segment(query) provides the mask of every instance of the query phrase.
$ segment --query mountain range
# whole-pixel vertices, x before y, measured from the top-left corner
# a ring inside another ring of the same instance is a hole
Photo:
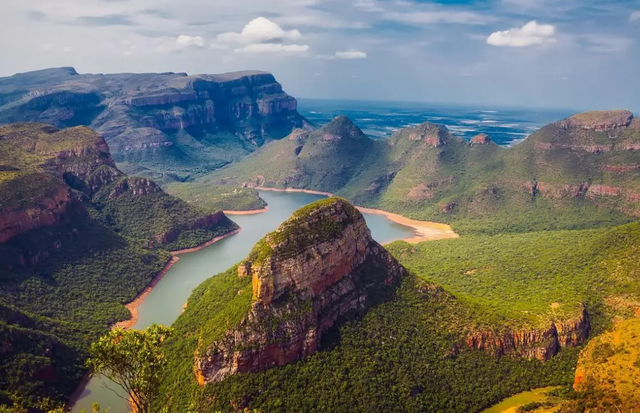
[[[185,73],[134,74],[78,74],[74,68],[66,67],[18,74],[0,79],[0,123],[39,122],[58,127],[89,126],[105,138],[115,160],[125,172],[153,178],[160,182],[180,181],[199,173],[210,171],[242,158],[267,142],[288,135],[294,127],[309,128],[309,123],[297,111],[297,100],[286,94],[272,75],[265,72],[249,71],[215,75],[200,75],[190,76]]]
[[[89,344],[131,314],[125,307],[173,260],[172,251],[194,248],[239,229],[220,209],[262,209],[258,188],[315,190],[337,195],[302,208],[256,244],[244,260],[195,289],[174,325],[175,333],[163,343],[167,364],[157,405],[169,412],[200,411],[417,411],[477,412],[517,393],[547,386],[563,386],[550,393],[550,405],[525,406],[530,412],[553,408],[566,413],[634,408],[637,403],[637,321],[640,314],[640,274],[637,263],[640,240],[640,121],[626,110],[584,112],[545,126],[514,147],[502,148],[483,133],[467,140],[452,134],[445,126],[428,123],[401,129],[388,139],[372,140],[344,115],[315,130],[297,113],[295,99],[285,94],[270,73],[246,72],[219,75],[153,74],[81,75],[69,67],[22,74],[0,79],[0,123],[0,159],[0,370],[0,405],[37,406],[45,398],[63,402],[82,379]],[[351,204],[382,209],[418,219],[450,223],[462,238],[413,245],[400,241],[384,247],[373,240],[363,215]]]
[[[452,223],[457,231],[518,232],[541,229],[572,229],[628,222],[640,213],[640,187],[637,179],[640,172],[640,123],[630,112],[621,110],[583,113],[544,127],[519,144],[509,148],[498,147],[488,136],[481,134],[467,141],[450,133],[444,126],[428,123],[402,129],[386,140],[371,140],[347,118],[340,116],[320,129],[313,131],[296,130],[287,138],[267,145],[241,161],[201,178],[200,182],[251,187],[297,188],[330,192],[347,198],[359,205],[403,214],[417,219]]]

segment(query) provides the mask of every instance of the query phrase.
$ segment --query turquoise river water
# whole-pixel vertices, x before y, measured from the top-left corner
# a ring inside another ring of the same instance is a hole
[[[210,277],[222,272],[245,258],[256,242],[269,232],[274,230],[296,210],[308,204],[323,198],[323,196],[300,193],[260,192],[261,197],[269,204],[269,210],[263,214],[230,216],[242,229],[239,233],[196,252],[179,256],[180,260],[171,268],[138,308],[139,318],[134,328],[142,330],[153,323],[171,325],[181,312],[184,305],[191,293],[197,286]],[[93,378],[84,389],[72,412],[78,413],[83,409],[91,411],[92,403],[97,402],[103,409],[110,408],[110,413],[124,413],[128,411],[126,401],[111,390],[116,387],[112,382],[110,386],[103,379]],[[393,222],[382,215],[364,214],[374,239],[381,243],[385,243],[412,237],[414,233],[413,229]]]

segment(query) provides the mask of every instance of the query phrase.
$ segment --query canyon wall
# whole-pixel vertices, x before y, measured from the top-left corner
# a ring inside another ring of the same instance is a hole
[[[386,250],[373,240],[362,215],[351,205],[339,198],[333,198],[313,205],[297,213],[277,230],[258,243],[251,254],[239,267],[238,277],[252,277],[253,299],[250,311],[237,327],[226,332],[223,338],[213,343],[206,343],[195,355],[195,375],[200,385],[217,382],[237,373],[261,371],[277,365],[284,365],[313,354],[319,349],[322,336],[333,327],[339,318],[364,311],[378,300],[391,297],[406,271]]]

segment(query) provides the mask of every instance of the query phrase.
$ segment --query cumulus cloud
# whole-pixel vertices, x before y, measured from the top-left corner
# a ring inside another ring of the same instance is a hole
[[[294,44],[290,45],[285,45],[277,43],[258,43],[254,44],[250,44],[234,50],[235,53],[252,54],[260,54],[264,53],[275,54],[288,54],[303,53],[309,50],[309,46],[305,45],[298,45]]]
[[[532,21],[520,28],[512,28],[508,30],[494,32],[486,40],[487,44],[500,47],[526,47],[553,43],[556,41],[555,36],[556,30],[554,26],[545,24],[540,24],[535,21]]]
[[[361,51],[352,50],[350,51],[340,51],[335,53],[334,57],[337,59],[345,59],[349,60],[358,59],[363,59],[367,58],[367,54],[366,53]]]
[[[205,45],[205,41],[201,36],[195,36],[181,35],[174,39],[165,39],[156,49],[157,51],[162,52],[180,52],[192,48],[203,48]]]
[[[301,33],[297,30],[284,31],[277,23],[263,17],[258,17],[247,24],[240,33],[231,32],[223,33],[217,36],[218,43],[233,43],[252,44],[274,42],[281,42],[287,40],[295,40],[301,38]]]

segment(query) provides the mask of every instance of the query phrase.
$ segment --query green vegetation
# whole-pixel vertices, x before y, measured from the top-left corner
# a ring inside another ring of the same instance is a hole
[[[504,400],[498,404],[481,412],[484,413],[520,413],[545,410],[545,411],[558,405],[560,401],[560,398],[552,396],[553,391],[560,389],[556,387],[549,387],[529,391],[521,393]]]
[[[347,118],[339,117],[323,128],[310,133],[294,134],[288,139],[272,143],[239,162],[204,177],[200,180],[207,184],[239,185],[245,183],[268,187],[287,187],[328,191],[346,198],[359,205],[399,213],[414,219],[450,223],[458,233],[516,233],[545,230],[584,229],[620,225],[634,220],[632,212],[639,210],[633,194],[640,193],[640,172],[637,151],[628,151],[625,145],[640,140],[640,129],[633,126],[618,129],[614,132],[599,132],[553,125],[545,127],[517,146],[506,149],[493,144],[470,144],[450,134],[445,128],[427,123],[413,128],[402,129],[387,140],[375,141],[367,138]],[[614,150],[596,150],[597,145],[604,145]]]
[[[101,137],[84,127],[60,131],[50,126],[35,124],[0,126],[0,214],[4,224],[19,228],[28,215],[45,225],[12,237],[0,246],[0,359],[0,404],[12,409],[39,407],[46,397],[56,404],[73,392],[86,371],[84,363],[90,343],[106,332],[113,323],[130,318],[130,312],[123,306],[134,299],[162,269],[171,256],[167,251],[194,247],[238,227],[226,217],[215,217],[161,191],[157,185],[149,180],[125,177],[116,169]]]
[[[221,185],[215,185],[204,183],[174,183],[165,187],[168,193],[185,201],[190,204],[200,208],[212,211],[248,211],[264,209],[267,205],[259,196],[258,191],[248,188],[233,188]]]
[[[33,406],[42,397],[48,396],[55,400],[61,400],[73,391],[85,372],[84,363],[89,343],[105,333],[110,325],[129,318],[131,313],[123,306],[135,297],[163,267],[170,255],[162,250],[152,251],[139,248],[85,217],[74,225],[79,235],[75,235],[64,225],[50,229],[57,240],[62,235],[61,248],[37,265],[28,267],[4,267],[11,261],[3,259],[0,265],[0,309],[5,309],[0,315],[0,325],[11,339],[6,351],[0,351],[0,368],[4,373],[0,379],[0,401],[16,393],[28,401],[27,406]],[[15,257],[23,251],[22,246],[36,249],[42,243],[50,245],[46,237],[40,238],[42,231],[31,231],[0,247],[0,257]]]
[[[406,279],[393,300],[373,308],[362,318],[349,320],[324,341],[325,350],[300,362],[273,368],[263,373],[239,375],[201,389],[195,381],[192,364],[193,354],[198,347],[203,320],[228,319],[226,303],[233,302],[232,308],[245,309],[249,302],[238,298],[238,289],[250,289],[249,281],[243,286],[233,270],[206,281],[190,298],[188,310],[174,323],[175,335],[167,341],[169,364],[162,392],[167,394],[166,404],[170,411],[181,412],[195,404],[198,411],[234,411],[245,407],[270,412],[311,411],[424,411],[426,405],[432,411],[472,413],[514,394],[535,387],[571,383],[577,355],[575,350],[565,351],[548,363],[510,358],[496,360],[484,352],[464,351],[458,354],[454,350],[462,335],[459,317],[468,312],[450,295],[411,276]],[[216,290],[216,300],[207,299],[202,293]],[[224,328],[219,328],[219,335],[209,335],[208,339],[219,337]]]
[[[611,305],[622,297],[640,297],[640,275],[634,262],[640,240],[640,222],[611,229],[545,232],[491,236],[483,235],[470,235],[454,240],[448,240],[411,246],[405,243],[395,243],[387,247],[403,265],[423,279],[440,285],[464,303],[477,311],[479,324],[511,326],[547,324],[551,321],[562,321],[576,316],[584,302],[587,306],[595,332],[601,332],[614,315],[629,316],[629,308]]]
[[[162,379],[167,361],[162,344],[172,333],[172,329],[154,324],[143,331],[115,329],[92,344],[90,350],[91,356],[86,363],[91,369],[93,375],[101,375],[106,377],[123,388],[126,392],[128,401],[132,404],[135,412],[149,413],[153,411],[154,401],[159,397],[159,384]]]
[[[631,411],[640,405],[640,395],[637,390],[640,386],[640,348],[638,344],[640,340],[640,318],[634,318],[619,323],[611,330],[594,339],[582,352],[576,373],[576,386],[577,393],[574,397],[575,401],[567,402],[563,412],[602,411],[606,412],[623,411]]]
[[[144,245],[161,246],[169,250],[178,250],[196,247],[216,237],[229,232],[237,228],[235,224],[225,216],[219,217],[219,222],[207,224],[201,224],[201,228],[192,228],[197,221],[213,214],[201,210],[190,205],[184,201],[167,194],[157,188],[155,192],[141,196],[135,195],[129,191],[115,197],[110,196],[115,188],[125,181],[130,188],[139,185],[148,184],[149,181],[139,178],[123,178],[118,181],[101,189],[93,198],[93,207],[97,212],[97,217],[109,227],[117,231],[124,236],[132,238]],[[152,219],[146,219],[142,217],[152,217]]]

